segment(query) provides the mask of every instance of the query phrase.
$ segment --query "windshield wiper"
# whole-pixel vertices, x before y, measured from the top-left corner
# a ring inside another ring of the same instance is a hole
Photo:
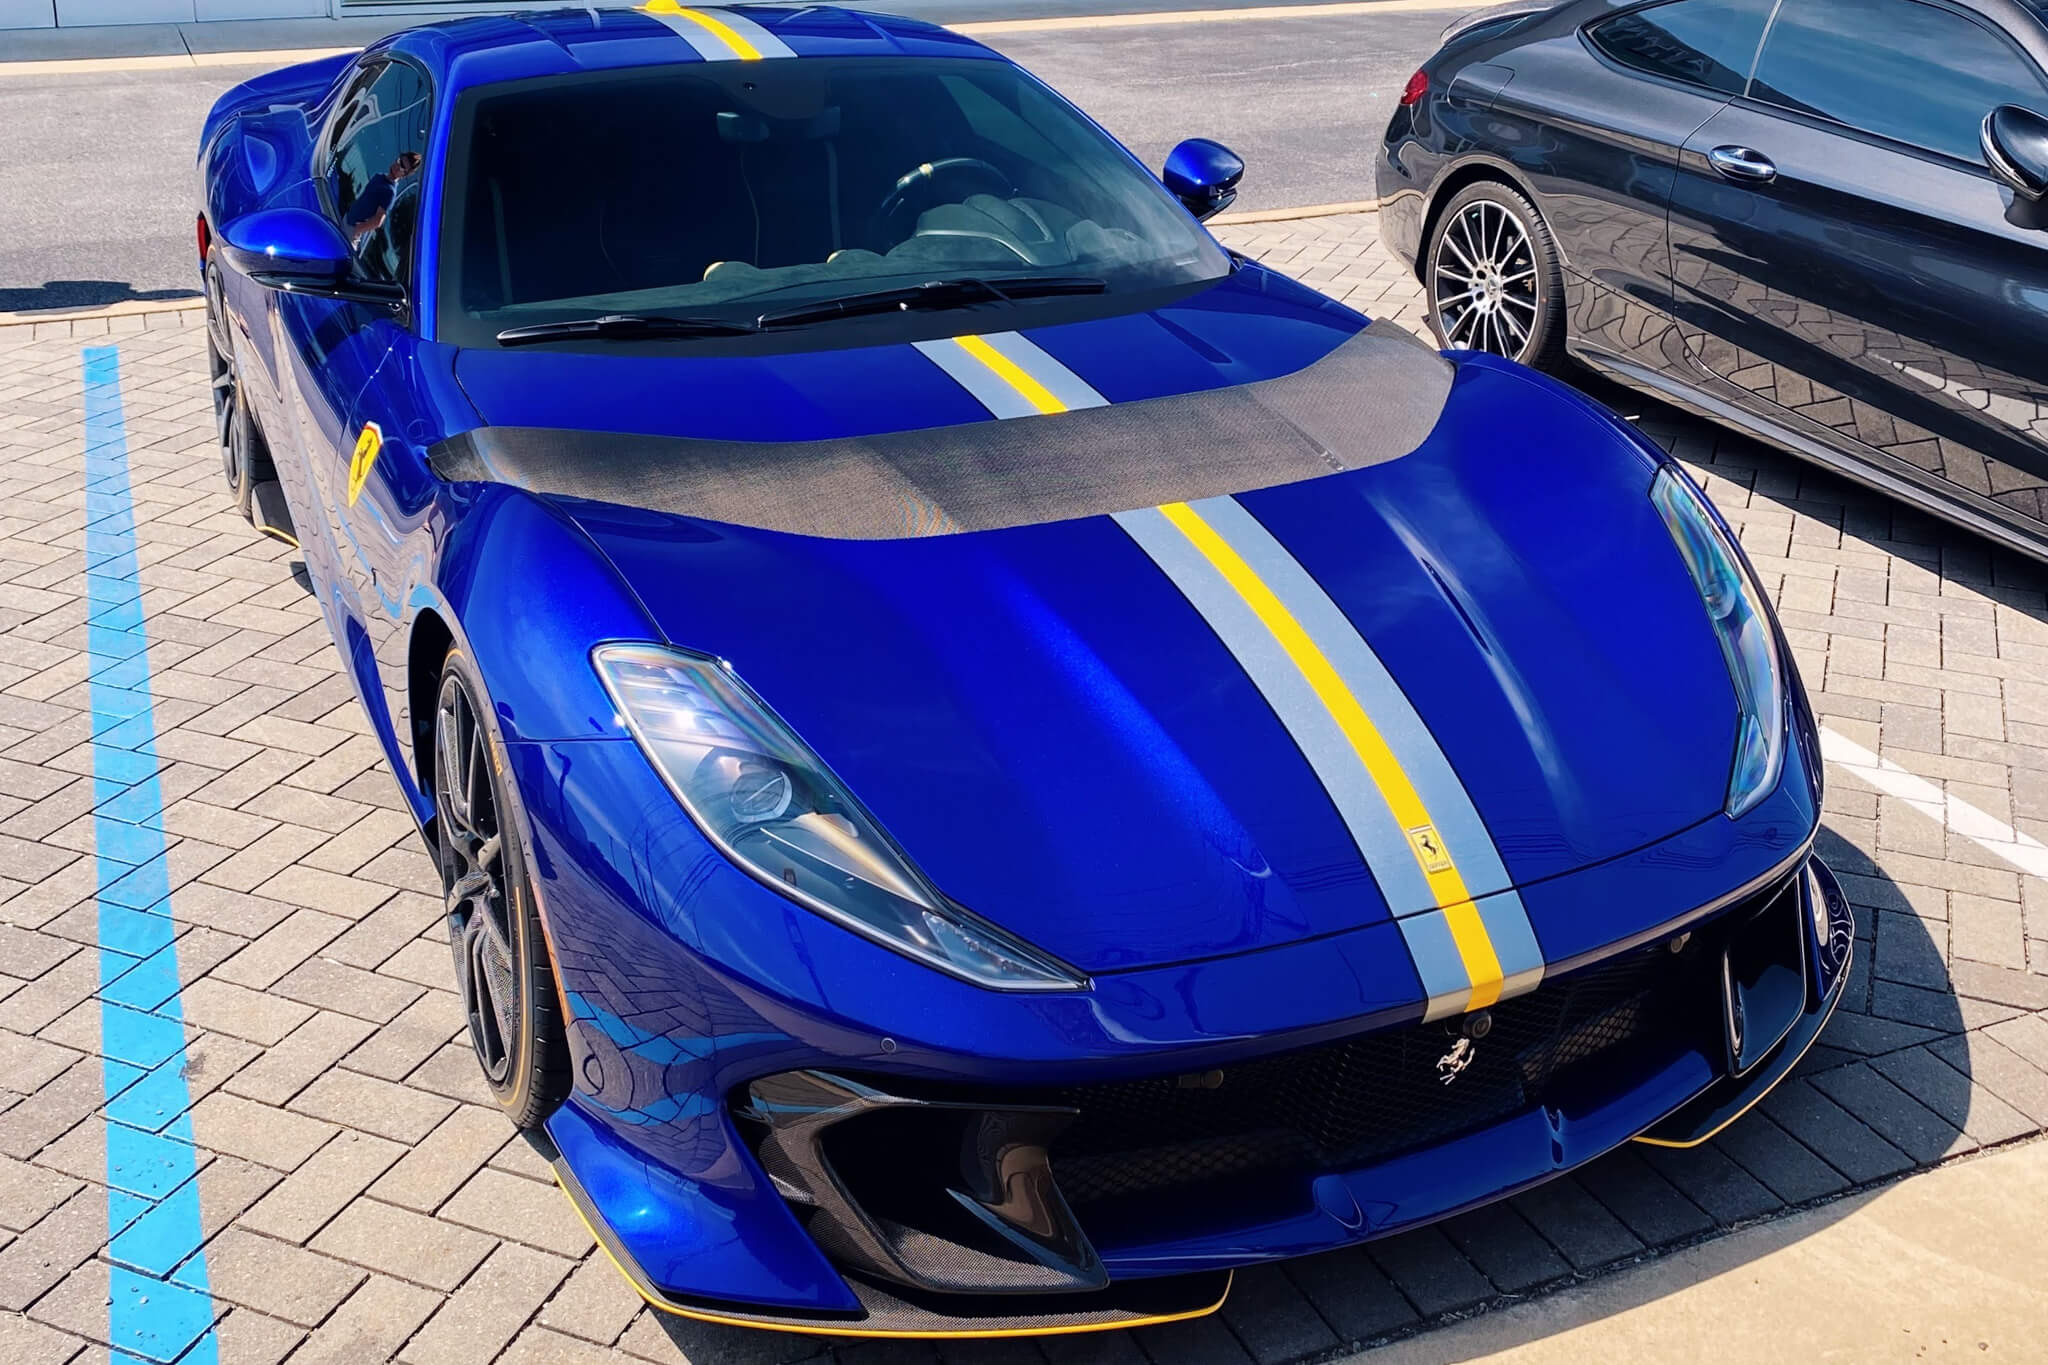
[[[1104,293],[1108,283],[1098,277],[1025,275],[1021,276],[963,277],[932,280],[917,285],[848,295],[805,303],[763,313],[758,320],[761,329],[788,327],[883,312],[946,309],[981,301],[1007,302],[1030,298]]]
[[[702,337],[753,334],[758,328],[753,322],[712,317],[695,317],[635,314],[611,314],[589,318],[533,324],[505,329],[495,334],[498,344],[509,346],[568,339],[638,340],[672,337]]]

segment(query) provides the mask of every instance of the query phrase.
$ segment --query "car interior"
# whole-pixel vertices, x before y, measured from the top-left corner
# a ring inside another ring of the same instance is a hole
[[[628,309],[681,305],[696,308],[815,283],[943,270],[1103,274],[1147,265],[1162,254],[1162,231],[1175,228],[1171,203],[1143,172],[1054,98],[992,62],[923,63],[900,71],[869,59],[821,74],[782,72],[743,81],[720,72],[673,72],[516,89],[479,98],[472,125],[461,226],[461,294],[464,310],[507,317],[527,308]],[[1167,239],[1165,253],[1183,260],[1196,248]]]

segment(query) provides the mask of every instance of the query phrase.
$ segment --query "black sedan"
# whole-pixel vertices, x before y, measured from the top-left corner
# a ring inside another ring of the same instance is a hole
[[[1409,83],[1387,131],[1377,170],[1384,240],[1425,282],[1440,342],[1554,368],[1569,356],[1698,413],[1747,431],[2038,556],[2048,557],[2048,158],[2048,0],[1664,0],[1651,4],[1572,0],[1504,6],[1465,17]]]

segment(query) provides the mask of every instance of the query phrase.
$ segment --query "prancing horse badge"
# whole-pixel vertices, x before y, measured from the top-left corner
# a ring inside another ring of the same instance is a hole
[[[1449,1051],[1437,1061],[1436,1068],[1442,1085],[1449,1085],[1466,1069],[1471,1065],[1476,1056],[1476,1047],[1470,1038],[1461,1036],[1455,1042]]]
[[[1431,875],[1449,871],[1452,866],[1452,860],[1433,825],[1425,824],[1405,831],[1424,870]]]

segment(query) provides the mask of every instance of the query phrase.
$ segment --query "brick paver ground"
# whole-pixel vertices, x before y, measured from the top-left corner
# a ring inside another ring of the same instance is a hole
[[[705,1327],[646,1311],[593,1246],[533,1153],[487,1102],[462,1034],[433,878],[285,548],[259,538],[228,509],[212,441],[197,313],[0,328],[0,1361],[26,1365],[105,1358],[111,1274],[97,963],[95,807],[88,672],[81,347],[119,345],[168,844],[169,915],[176,922],[201,1217],[223,1361],[370,1362],[859,1360],[1287,1362],[1407,1331],[1970,1151],[2035,1135],[2048,1121],[2048,890],[1913,808],[1837,775],[1828,792],[1824,845],[1859,908],[1861,944],[1847,1004],[1798,1076],[1715,1142],[1689,1153],[1633,1148],[1509,1203],[1372,1246],[1246,1274],[1220,1316],[1129,1335],[976,1345],[842,1344]],[[1748,442],[1602,389],[1706,478],[1778,599],[1816,705],[1830,727],[2032,836],[2048,835],[2048,585],[2044,571]],[[1374,313],[1420,327],[1415,282],[1379,251],[1370,215],[1233,227],[1233,243]]]

